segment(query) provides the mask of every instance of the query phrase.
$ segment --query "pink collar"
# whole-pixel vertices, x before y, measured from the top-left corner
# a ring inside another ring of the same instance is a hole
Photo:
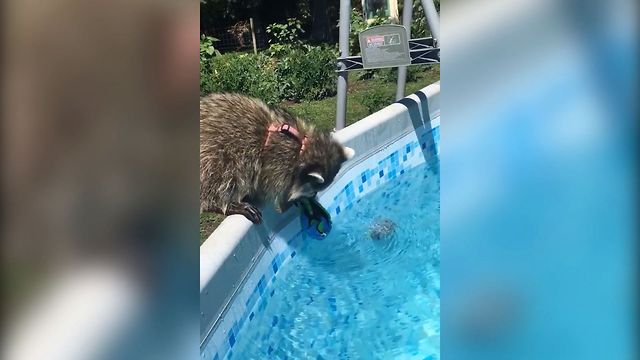
[[[266,140],[264,144],[264,148],[268,144],[272,133],[278,132],[281,133],[286,134],[296,139],[301,145],[300,154],[305,150],[308,140],[307,135],[301,136],[300,132],[294,127],[288,124],[271,124],[268,129],[268,132]]]

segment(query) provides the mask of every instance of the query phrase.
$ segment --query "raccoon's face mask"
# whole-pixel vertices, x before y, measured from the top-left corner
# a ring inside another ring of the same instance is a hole
[[[301,165],[299,172],[293,183],[290,193],[289,201],[293,201],[305,197],[310,198],[315,197],[317,193],[327,188],[332,183],[342,164],[347,160],[351,159],[355,154],[354,150],[350,148],[340,146],[339,156],[332,161],[326,158],[321,161]]]

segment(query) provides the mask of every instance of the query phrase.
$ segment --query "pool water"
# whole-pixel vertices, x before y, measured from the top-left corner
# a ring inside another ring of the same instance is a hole
[[[271,295],[265,307],[254,312],[254,316],[245,323],[242,333],[233,349],[232,358],[249,359],[438,359],[440,338],[440,264],[439,215],[440,207],[438,163],[416,167],[359,200],[353,207],[334,218],[333,231],[324,241],[300,237],[292,242],[297,255],[278,272],[275,280],[265,292]],[[374,240],[371,235],[372,224],[382,224],[383,235]]]

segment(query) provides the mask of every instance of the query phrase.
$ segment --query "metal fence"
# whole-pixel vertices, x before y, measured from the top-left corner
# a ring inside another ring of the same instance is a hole
[[[215,42],[215,48],[222,53],[229,52],[250,52],[254,51],[254,40],[255,42],[255,49],[258,51],[268,48],[268,38],[263,28],[250,19],[245,21],[241,21],[230,27],[224,28],[215,28],[209,29],[208,34],[219,40]],[[253,27],[251,26],[253,22]]]

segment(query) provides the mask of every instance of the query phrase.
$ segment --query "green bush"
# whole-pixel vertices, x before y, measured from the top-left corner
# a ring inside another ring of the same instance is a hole
[[[358,99],[361,104],[366,107],[369,114],[373,113],[385,107],[390,104],[394,102],[394,94],[391,94],[379,88],[375,88],[371,90],[364,92]]]
[[[392,82],[394,83],[397,82],[397,76],[398,70],[395,66],[394,68],[371,69],[369,70],[357,71],[356,76],[361,80],[367,80],[369,79],[380,80],[387,83]],[[407,71],[406,82],[412,82],[417,81],[419,74],[427,70],[427,66],[421,65],[413,66],[408,66]]]
[[[335,59],[337,54],[332,50],[324,48],[305,45],[300,48],[290,48],[284,53],[276,59],[276,73],[280,90],[280,94],[281,98],[295,101],[304,100],[318,100],[335,94],[336,88],[336,72]]]
[[[219,39],[209,36],[202,34],[200,40],[200,60],[201,62],[209,60],[215,56],[218,56],[222,54],[213,46],[215,42],[219,41]]]
[[[280,99],[278,95],[278,87],[273,64],[270,58],[262,54],[245,54],[231,53],[215,57],[205,62],[201,62],[201,76],[200,80],[201,96],[213,92],[236,92],[259,98],[268,103],[272,104],[278,102]]]
[[[211,74],[213,70],[211,69],[211,65],[209,62],[205,62],[201,61],[200,64],[200,95],[202,96],[216,91],[216,85],[213,81]]]
[[[270,36],[269,43],[272,44],[301,44],[300,36],[305,32],[302,28],[302,24],[300,20],[293,18],[289,18],[286,23],[282,24],[278,23],[271,24],[267,26],[266,31]]]
[[[374,70],[373,79],[379,79],[385,82],[397,82],[398,68],[386,68],[382,69],[378,69]],[[415,65],[413,66],[408,66],[407,69],[406,82],[412,82],[416,81],[419,77],[419,73],[426,71],[427,67],[423,65]]]
[[[336,54],[333,49],[306,45],[298,47],[286,45],[277,52],[261,53],[257,55],[232,53],[214,57],[201,62],[201,75],[200,82],[201,96],[213,92],[236,92],[259,98],[268,103],[273,104],[283,100],[318,100],[335,94],[336,70],[335,64]]]

